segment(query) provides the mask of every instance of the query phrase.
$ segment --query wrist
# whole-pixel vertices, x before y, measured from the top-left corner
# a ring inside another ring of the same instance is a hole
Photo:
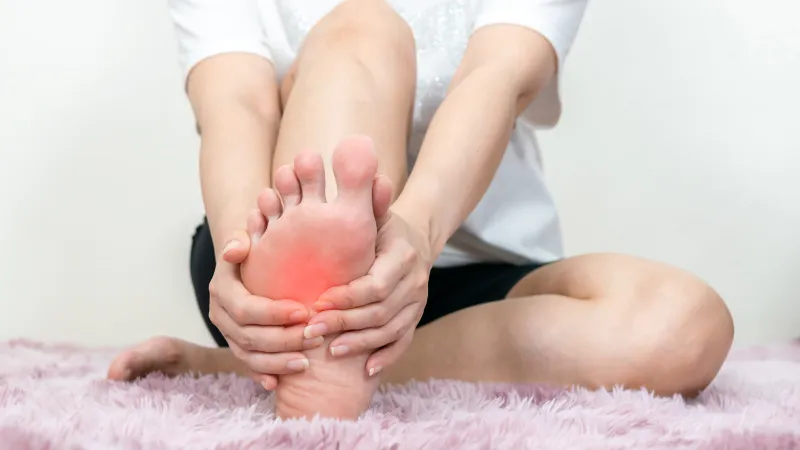
[[[398,215],[410,226],[421,234],[423,239],[427,242],[430,252],[430,259],[432,263],[438,257],[442,250],[447,239],[439,230],[441,229],[435,216],[431,213],[432,209],[424,202],[409,201],[408,196],[401,194],[390,209],[392,214]]]

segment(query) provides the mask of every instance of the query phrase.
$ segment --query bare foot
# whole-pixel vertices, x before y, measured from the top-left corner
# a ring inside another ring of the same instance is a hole
[[[270,298],[297,300],[310,307],[326,289],[346,284],[366,274],[374,261],[377,231],[375,213],[384,214],[390,202],[390,191],[380,188],[380,183],[375,183],[375,195],[373,199],[373,182],[378,168],[372,142],[367,138],[356,137],[343,140],[334,153],[332,162],[338,193],[336,200],[328,203],[325,197],[325,176],[322,158],[315,153],[296,156],[294,167],[284,166],[275,173],[275,185],[284,205],[282,215],[279,197],[271,190],[259,197],[259,207],[263,215],[269,219],[264,234],[255,238],[248,258],[242,265],[242,279],[246,288],[254,294]],[[308,417],[316,415],[354,420],[367,409],[378,383],[377,377],[368,377],[365,368],[367,354],[332,357],[328,346],[335,335],[330,335],[322,346],[304,352],[309,361],[309,368],[302,373],[280,376],[276,392],[276,414],[282,418]],[[251,222],[249,233],[258,235],[258,227]]]
[[[165,337],[155,337],[121,353],[116,357],[109,368],[107,378],[111,380],[122,381],[131,381],[145,376],[153,372],[159,372],[169,376],[175,376],[187,373],[202,375],[222,373],[235,373],[242,376],[249,376],[248,372],[244,365],[237,359],[229,349],[213,348],[204,347],[175,338]]]

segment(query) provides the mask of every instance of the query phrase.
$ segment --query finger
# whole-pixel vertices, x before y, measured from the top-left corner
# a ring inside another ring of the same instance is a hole
[[[256,245],[263,235],[267,228],[267,220],[263,214],[258,209],[254,209],[249,214],[247,218],[247,232],[250,237],[251,245]]]
[[[348,331],[362,330],[369,328],[378,328],[387,324],[400,310],[405,305],[401,300],[407,297],[405,290],[401,288],[392,293],[386,300],[351,309],[333,309],[319,312],[310,319],[304,333],[306,338],[328,335]]]
[[[368,274],[344,286],[334,287],[323,293],[313,307],[317,311],[323,311],[331,309],[350,309],[359,307],[384,300],[393,292],[407,270],[399,252],[390,251],[378,256]]]
[[[289,327],[279,326],[238,326],[226,315],[222,314],[218,321],[217,327],[242,350],[250,352],[260,352],[271,353],[292,352],[308,350],[322,345],[324,337],[316,337],[308,339],[303,336],[304,325],[297,325]]]
[[[379,328],[373,328],[345,333],[333,340],[330,345],[330,351],[333,356],[342,356],[348,354],[355,354],[374,350],[397,341],[405,335],[409,330],[414,328],[418,322],[417,317],[418,304],[412,303],[405,307],[385,325]]]
[[[244,229],[233,231],[233,236],[227,243],[223,249],[222,254],[222,259],[227,262],[233,264],[238,264],[245,260],[250,250],[250,240],[248,234]]]
[[[301,353],[271,353],[249,352],[244,351],[234,343],[229,341],[230,348],[234,355],[244,363],[250,371],[260,374],[271,375],[281,375],[301,372],[307,369],[309,365],[308,359]]]
[[[390,179],[384,175],[378,175],[373,182],[373,209],[374,215],[380,227],[383,220],[388,213],[391,202],[393,188]]]
[[[235,269],[237,266],[224,262],[217,265],[214,278],[209,286],[210,299],[209,318],[223,333],[229,331],[234,327],[249,325],[259,325],[268,326],[289,325],[307,322],[309,315],[308,309],[300,303],[290,300],[273,300],[250,294],[241,282]],[[226,318],[230,318],[231,322],[226,322]]]
[[[216,291],[212,297],[234,322],[240,326],[250,325],[273,326],[294,324],[307,321],[309,314],[307,309],[299,303],[291,300],[272,300],[250,294],[233,293],[223,297]]]
[[[260,374],[250,371],[249,377],[261,385],[265,390],[270,391],[277,389],[277,377],[270,375]]]
[[[303,336],[305,325],[297,324],[293,326],[273,325],[239,325],[222,307],[214,310],[213,322],[222,333],[234,340],[239,347],[246,351],[276,352],[297,351],[307,350],[322,345],[315,337],[307,338]]]
[[[415,329],[411,329],[399,340],[378,350],[369,357],[366,364],[366,370],[369,377],[378,375],[384,368],[389,367],[396,363],[409,347],[413,339]]]

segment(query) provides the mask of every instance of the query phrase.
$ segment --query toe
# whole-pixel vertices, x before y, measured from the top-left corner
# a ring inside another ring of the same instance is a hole
[[[267,221],[261,211],[257,210],[252,210],[248,216],[247,221],[247,231],[251,241],[251,245],[255,245],[267,229]]]
[[[322,157],[318,154],[307,152],[296,156],[294,163],[295,172],[301,187],[302,197],[302,201],[314,201],[325,202],[325,175]]]
[[[348,137],[340,143],[333,154],[332,166],[337,184],[338,196],[337,200],[349,202],[364,202],[371,208],[372,200],[372,188],[377,170],[377,158],[372,140],[363,136]]]
[[[132,351],[127,350],[116,357],[112,362],[107,373],[107,379],[115,381],[130,381],[133,375],[130,368],[131,364]]]
[[[277,169],[274,176],[274,180],[275,186],[282,200],[284,208],[289,208],[299,205],[301,198],[301,194],[300,185],[294,170],[291,166],[287,165]]]
[[[257,204],[261,214],[269,220],[273,220],[280,216],[282,209],[281,201],[276,191],[272,189],[265,189],[259,196],[257,200]]]
[[[108,379],[118,381],[132,381],[136,379],[141,378],[154,371],[158,370],[157,362],[157,352],[153,352],[153,347],[150,341],[148,341],[135,348],[127,350],[120,354],[112,363],[108,372]]]

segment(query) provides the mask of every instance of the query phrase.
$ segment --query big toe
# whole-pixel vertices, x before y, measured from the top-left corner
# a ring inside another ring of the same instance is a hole
[[[332,166],[337,185],[338,196],[337,200],[348,202],[363,202],[366,206],[371,208],[372,200],[372,186],[377,170],[378,163],[373,141],[365,136],[354,136],[344,139],[335,149],[332,160]]]
[[[110,380],[119,381],[131,381],[144,376],[153,371],[154,367],[149,354],[142,354],[139,349],[131,349],[123,352],[116,357],[111,364],[106,377]]]
[[[147,375],[152,372],[158,371],[167,374],[171,374],[176,366],[181,362],[181,346],[179,340],[163,337],[155,337],[131,349],[125,350],[114,359],[109,368],[107,378],[111,380],[122,381],[130,381]]]
[[[112,362],[107,373],[107,377],[109,380],[120,381],[128,381],[133,377],[130,368],[131,351],[129,350],[117,356]]]

